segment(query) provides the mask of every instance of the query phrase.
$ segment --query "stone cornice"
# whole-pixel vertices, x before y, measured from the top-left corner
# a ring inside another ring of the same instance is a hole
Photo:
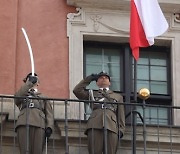
[[[96,8],[113,9],[113,10],[115,9],[127,11],[131,10],[130,9],[130,0],[67,0],[67,4],[72,6],[79,7],[87,7]],[[178,0],[158,0],[161,7],[164,12],[173,13],[179,13],[180,11],[180,1]]]

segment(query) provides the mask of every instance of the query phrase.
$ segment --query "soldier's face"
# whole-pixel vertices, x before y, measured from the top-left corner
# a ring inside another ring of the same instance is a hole
[[[37,92],[38,90],[39,82],[37,82],[37,84],[36,82],[32,88],[33,89]]]
[[[106,88],[110,86],[110,82],[108,77],[106,76],[102,76],[100,77],[99,77],[96,83],[99,88]]]

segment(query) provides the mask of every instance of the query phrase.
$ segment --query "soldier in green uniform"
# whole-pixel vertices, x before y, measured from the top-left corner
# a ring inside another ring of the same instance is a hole
[[[24,81],[24,85],[15,93],[15,96],[24,96],[28,97],[24,99],[15,98],[15,103],[19,109],[20,113],[18,117],[15,130],[17,131],[17,135],[20,152],[22,154],[42,154],[43,148],[43,146],[45,142],[45,138],[49,138],[52,132],[53,128],[53,111],[50,102],[44,99],[30,99],[33,98],[43,98],[44,96],[38,91],[39,81],[37,74],[36,73],[33,77],[31,73],[29,73],[23,81]]]
[[[110,77],[107,73],[103,72],[98,73],[100,74],[93,74],[80,81],[75,87],[73,91],[73,92],[77,98],[83,100],[87,100],[89,99],[97,101],[96,103],[91,103],[91,106],[92,112],[89,118],[87,123],[87,127],[85,132],[88,136],[88,150],[90,154],[103,154],[106,147],[107,154],[114,154],[117,152],[118,142],[118,137],[122,137],[124,133],[125,129],[125,123],[124,106],[121,104],[117,104],[119,103],[123,103],[123,97],[118,93],[116,93],[109,89],[110,84]],[[96,85],[100,88],[99,89],[98,91],[90,91],[86,90],[86,86],[88,86],[92,81],[96,81]],[[103,104],[102,102],[107,102],[107,103]],[[112,102],[110,103],[108,105],[108,102]],[[106,137],[106,143],[105,141],[104,143],[105,139]],[[97,103],[100,102],[102,103]],[[107,147],[104,146],[106,145]]]

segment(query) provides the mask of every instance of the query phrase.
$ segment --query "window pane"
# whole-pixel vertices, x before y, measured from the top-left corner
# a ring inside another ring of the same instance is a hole
[[[166,52],[152,52],[150,54],[151,56],[150,61],[150,65],[157,65],[166,66]]]
[[[166,67],[156,66],[152,66],[150,67],[151,71],[151,80],[162,81],[167,81],[167,68]]]
[[[146,88],[150,89],[149,85],[149,81],[147,81],[137,80],[137,91],[138,91],[142,88]]]
[[[119,49],[104,49],[105,61],[111,63],[111,62],[115,63],[119,63],[119,57],[120,53],[119,55]]]
[[[148,53],[146,52],[140,52],[140,56],[138,61],[137,64],[149,65],[147,64],[149,64]]]
[[[168,93],[167,88],[167,82],[156,82],[152,81],[150,85],[152,87],[150,89],[151,93],[162,94],[167,94]]]
[[[98,73],[100,68],[101,68],[101,65],[97,63],[87,63],[86,67],[87,65],[86,74],[89,75],[93,73],[91,72]]]
[[[141,54],[140,57],[141,57],[137,63],[137,88],[138,88],[137,90],[141,89],[143,87],[148,88],[152,93],[163,94],[168,94],[167,83],[168,83],[167,60],[167,52],[150,51],[148,50],[142,49],[144,50],[139,53]]]
[[[145,114],[146,124],[149,123],[147,124],[152,124],[167,125],[168,123],[168,109],[166,108],[162,108],[150,107],[146,107],[145,110]],[[143,118],[143,111],[142,107],[138,106],[137,109],[137,110],[141,115]],[[140,118],[138,116],[137,121],[137,123],[141,123],[142,125],[142,122]]]
[[[100,48],[93,48],[89,47],[85,50],[89,51],[86,53],[86,62],[89,62],[94,63],[92,62],[98,63],[96,62],[101,63],[102,62],[101,55],[98,53],[102,51],[102,49]]]
[[[141,65],[139,66],[138,64],[137,69],[137,79],[148,80],[149,80],[149,69],[148,68],[150,67]]]
[[[118,79],[113,78],[113,80],[111,77],[111,87],[110,85],[111,89],[113,89],[115,91],[119,91],[120,90],[119,86],[120,84],[120,80]]]

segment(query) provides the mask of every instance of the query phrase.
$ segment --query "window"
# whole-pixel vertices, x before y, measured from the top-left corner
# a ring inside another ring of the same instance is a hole
[[[137,63],[137,89],[144,87],[148,88],[151,92],[151,93],[158,94],[162,94],[166,95],[170,94],[170,91],[168,91],[169,87],[167,86],[169,85],[168,82],[167,72],[169,68],[168,67],[168,57],[167,52],[166,52],[162,50],[159,51],[159,48],[152,48],[149,50],[144,50],[146,51],[141,50],[141,54],[139,59]]]
[[[124,101],[127,102],[133,100],[133,96],[134,72],[133,73],[134,67],[134,59],[132,58],[131,51],[128,44],[108,43],[93,42],[85,41],[84,44],[84,77],[93,73],[98,73],[103,70],[109,73],[111,77],[111,89],[115,91],[120,92],[124,97]],[[170,70],[170,48],[166,47],[158,46],[153,46],[148,48],[142,48],[140,51],[140,57],[137,63],[137,91],[145,87],[149,89],[151,93],[151,97],[145,102],[151,104],[167,105],[171,105],[171,93]],[[145,111],[146,113],[146,119],[147,123],[152,124],[168,124],[170,121],[169,115],[169,111],[165,108],[161,108],[147,107]],[[97,88],[94,81],[88,88],[93,89]],[[142,114],[141,106],[136,109]]]

